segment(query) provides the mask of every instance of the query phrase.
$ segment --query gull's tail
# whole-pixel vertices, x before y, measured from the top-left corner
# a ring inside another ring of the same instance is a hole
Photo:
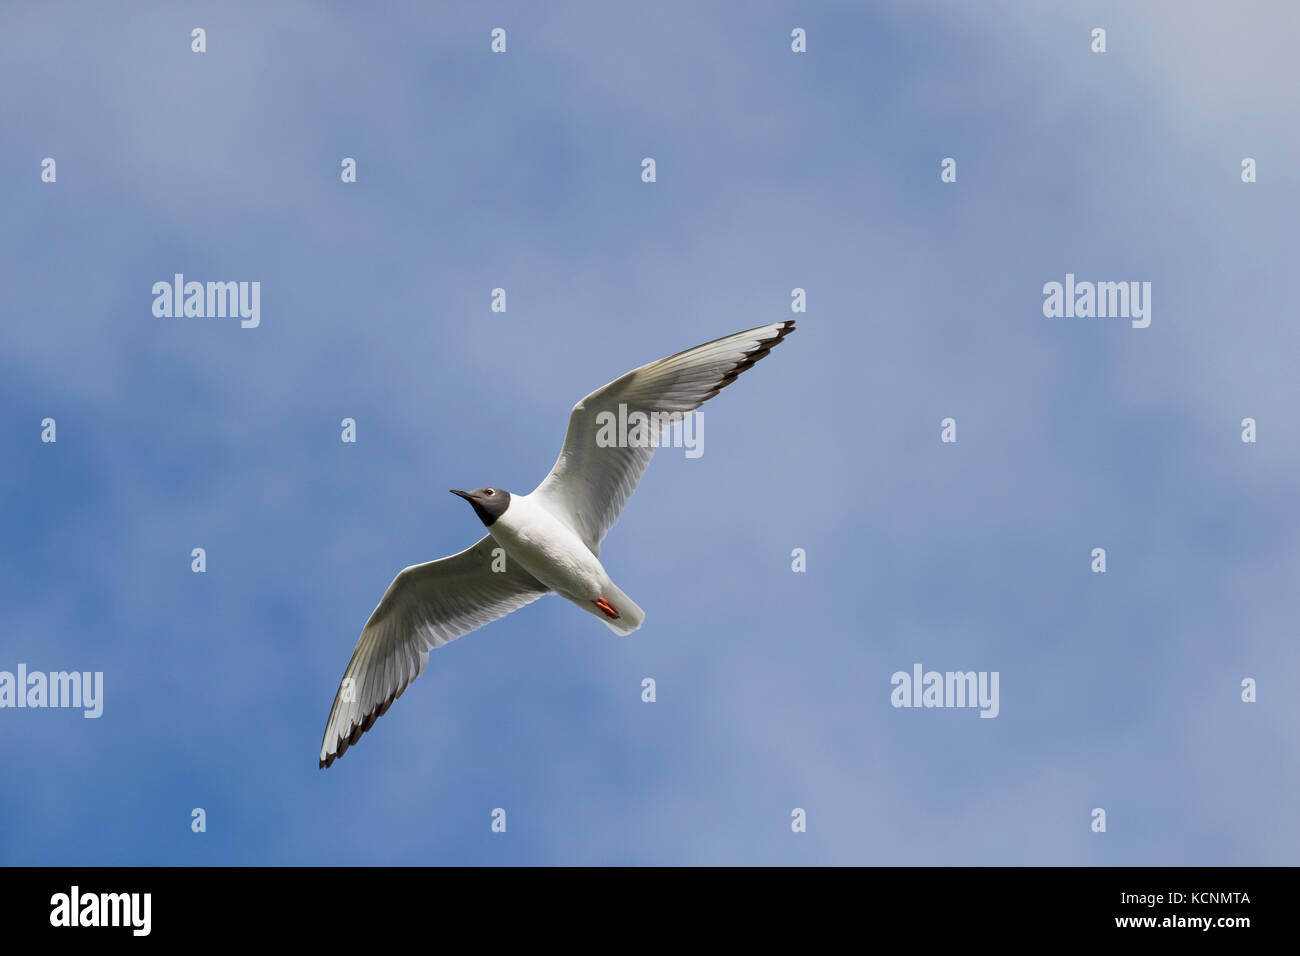
[[[645,618],[645,613],[636,603],[616,586],[610,583],[604,589],[599,600],[591,604],[589,610],[601,617],[607,627],[621,636],[625,636],[639,629]]]

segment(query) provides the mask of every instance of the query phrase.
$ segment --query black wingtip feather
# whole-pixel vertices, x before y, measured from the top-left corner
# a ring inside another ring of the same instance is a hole
[[[795,329],[795,320],[785,320],[781,325],[775,336],[762,341],[755,348],[744,353],[745,357],[730,370],[723,377],[710,391],[701,402],[709,400],[715,396],[724,388],[733,382],[743,373],[767,355],[791,332]]]
[[[379,717],[384,715],[406,687],[402,687],[381,704],[364,716],[359,723],[354,723],[349,733],[341,736],[337,742],[338,747],[337,752],[328,755],[319,762],[319,769],[329,768],[334,761],[342,756],[349,748],[360,740],[361,736],[371,728]]]

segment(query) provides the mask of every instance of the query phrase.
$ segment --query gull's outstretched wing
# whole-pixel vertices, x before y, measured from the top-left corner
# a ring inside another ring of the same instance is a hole
[[[404,569],[393,581],[362,631],[330,712],[320,754],[320,767],[327,767],[357,741],[423,671],[427,665],[428,651],[493,621],[549,593],[548,589],[515,563],[508,562],[504,571],[492,571],[494,539],[487,535],[471,548],[450,557]]]
[[[763,357],[795,328],[794,321],[785,321],[730,335],[635,369],[585,397],[573,408],[562,452],[550,473],[533,492],[550,512],[565,521],[597,556],[602,539],[617,520],[653,455],[654,446],[646,442],[624,446],[598,444],[602,413],[609,413],[604,422],[620,421],[620,405],[624,406],[622,421],[633,413],[686,413],[696,409]]]

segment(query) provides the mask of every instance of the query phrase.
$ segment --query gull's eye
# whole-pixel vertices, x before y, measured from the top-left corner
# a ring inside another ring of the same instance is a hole
[[[485,496],[493,496],[496,492],[491,488],[486,488],[484,492]]]

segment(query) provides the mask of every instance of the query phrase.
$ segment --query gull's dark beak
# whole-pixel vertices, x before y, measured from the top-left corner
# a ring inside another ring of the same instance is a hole
[[[472,496],[468,493],[464,491],[455,489],[450,489],[450,492],[463,498],[468,501],[473,501]]]

